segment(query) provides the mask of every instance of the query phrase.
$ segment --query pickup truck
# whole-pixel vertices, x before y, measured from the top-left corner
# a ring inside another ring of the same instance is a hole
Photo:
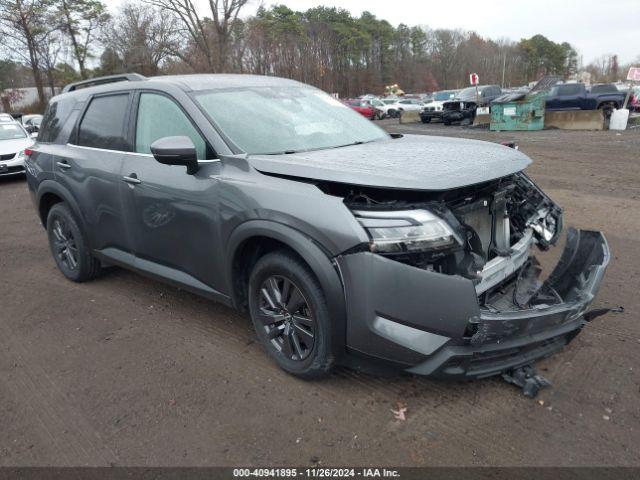
[[[609,114],[613,108],[621,108],[624,102],[626,93],[618,91],[615,85],[602,84],[593,86],[591,91],[587,91],[585,85],[580,83],[574,83],[570,84],[558,84],[552,87],[546,99],[546,110],[588,110],[603,109]]]
[[[476,115],[476,111],[478,107],[490,106],[491,102],[503,94],[500,87],[496,85],[483,85],[485,86],[471,87],[467,88],[457,93],[453,99],[443,103],[443,107],[442,118],[444,125],[450,125],[455,122],[462,122],[473,123]]]

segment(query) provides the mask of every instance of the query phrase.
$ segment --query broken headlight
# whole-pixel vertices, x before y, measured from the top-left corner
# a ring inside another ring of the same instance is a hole
[[[401,211],[353,211],[356,218],[368,233],[371,239],[370,249],[374,252],[381,253],[393,253],[420,252],[445,249],[456,244],[459,240],[456,234],[446,222],[427,210],[405,210]]]

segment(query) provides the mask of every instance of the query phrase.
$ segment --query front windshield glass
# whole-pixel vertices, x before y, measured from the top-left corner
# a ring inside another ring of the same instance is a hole
[[[314,88],[286,86],[288,87],[248,87],[214,90],[197,93],[194,97],[226,137],[247,154],[277,154],[330,148],[359,143],[369,142],[388,138],[388,134],[353,110],[332,97]]]
[[[476,96],[476,87],[470,87],[465,89],[464,89],[457,94],[456,98],[467,101],[471,100],[475,100]],[[482,92],[482,88],[478,88],[477,92],[479,96]]]
[[[24,131],[19,125],[15,124],[0,124],[0,140],[8,140],[24,138],[26,137],[26,133]]]

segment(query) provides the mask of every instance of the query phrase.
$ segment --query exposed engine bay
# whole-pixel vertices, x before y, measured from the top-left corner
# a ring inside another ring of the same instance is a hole
[[[540,268],[530,249],[535,244],[542,250],[546,250],[557,241],[562,229],[562,210],[532,182],[526,174],[520,172],[512,175],[481,184],[443,192],[428,192],[372,189],[332,183],[317,185],[326,193],[340,196],[372,237],[370,250],[393,260],[419,268],[445,274],[462,276],[474,282],[481,307],[489,311],[511,311],[563,302],[563,298],[550,284],[539,282]],[[418,224],[435,225],[429,232],[413,232],[414,236],[404,242],[389,240],[403,230],[419,229]],[[410,241],[421,236],[429,239],[429,243]]]

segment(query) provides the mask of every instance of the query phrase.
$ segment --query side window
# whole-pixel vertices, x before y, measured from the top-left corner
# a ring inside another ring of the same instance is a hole
[[[581,91],[580,85],[576,84],[569,84],[567,85],[563,85],[559,87],[560,91],[559,92],[560,95],[576,95],[580,93]]]
[[[189,119],[174,101],[163,95],[148,93],[141,93],[138,110],[136,130],[135,151],[139,153],[151,153],[150,146],[153,142],[161,138],[171,136],[188,136],[192,141],[196,148],[198,160],[206,159],[206,143]]]
[[[130,151],[124,135],[125,129],[125,121],[127,113],[129,100],[129,94],[118,94],[116,95],[100,96],[92,99],[80,123],[77,141],[78,145],[111,150]]]
[[[58,138],[63,126],[68,118],[74,106],[75,102],[68,100],[66,101],[61,100],[49,103],[44,116],[38,138],[38,142],[50,142],[66,143],[67,138],[61,139],[62,141],[58,142]]]

